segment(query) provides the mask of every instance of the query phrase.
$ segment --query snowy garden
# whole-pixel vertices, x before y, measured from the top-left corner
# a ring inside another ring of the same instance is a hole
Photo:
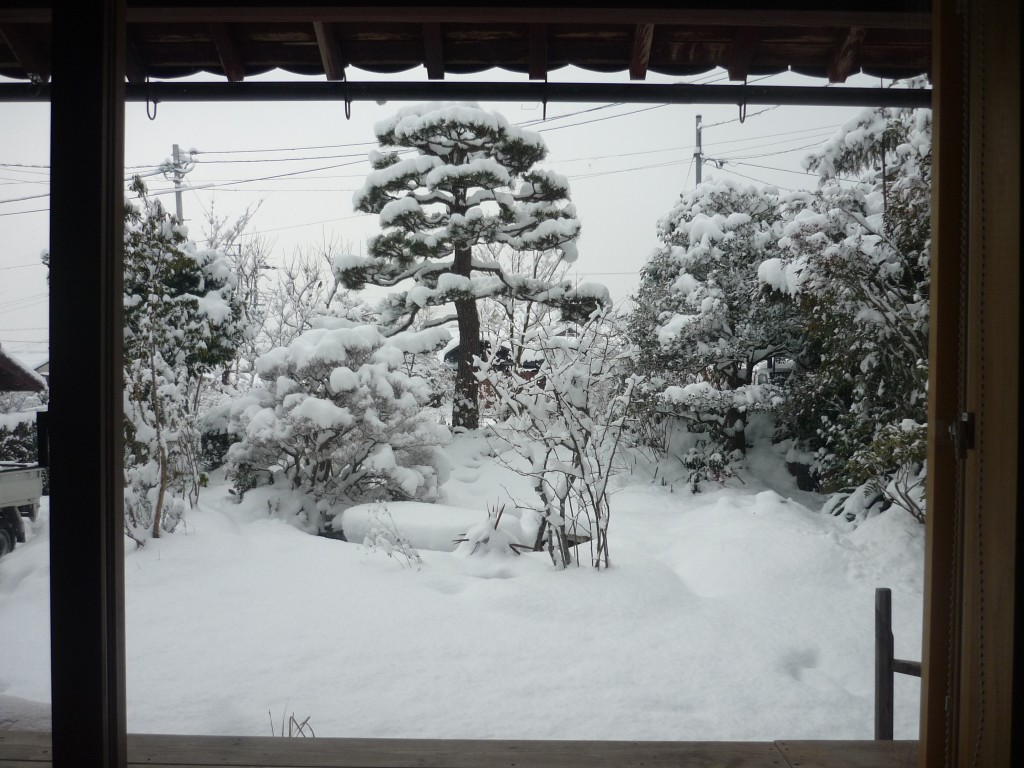
[[[649,256],[632,303],[613,308],[604,286],[569,280],[581,227],[566,178],[542,166],[547,150],[541,137],[475,105],[431,104],[405,108],[375,127],[379,146],[353,207],[379,216],[380,232],[359,253],[309,249],[272,270],[266,243],[238,240],[248,221],[209,218],[204,248],[135,179],[125,221],[125,578],[129,731],[258,735],[279,732],[292,714],[319,736],[574,739],[738,740],[871,738],[874,589],[892,588],[897,657],[921,658],[932,122],[928,110],[867,110],[804,161],[818,183],[801,193],[718,180],[682,194],[655,225],[662,245]],[[0,646],[19,650],[0,659],[0,719],[28,718],[49,700],[47,507],[23,544],[0,562]],[[901,675],[896,687],[896,737],[917,738],[919,684]],[[31,422],[10,414],[0,424],[3,459],[29,459]],[[386,298],[370,298],[365,286],[385,288]]]

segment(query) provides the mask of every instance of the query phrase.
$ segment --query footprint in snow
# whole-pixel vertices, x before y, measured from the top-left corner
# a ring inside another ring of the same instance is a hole
[[[792,648],[780,655],[779,665],[783,672],[798,681],[802,681],[805,672],[818,666],[820,653],[817,648],[809,647]]]

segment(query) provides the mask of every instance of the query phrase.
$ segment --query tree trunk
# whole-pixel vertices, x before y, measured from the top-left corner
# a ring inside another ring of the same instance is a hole
[[[477,429],[479,425],[479,384],[475,375],[474,357],[481,356],[480,323],[477,305],[475,299],[460,299],[455,302],[459,333],[459,361],[455,382],[452,423],[453,428]],[[472,252],[470,247],[455,249],[452,273],[469,277],[471,274],[471,264]]]

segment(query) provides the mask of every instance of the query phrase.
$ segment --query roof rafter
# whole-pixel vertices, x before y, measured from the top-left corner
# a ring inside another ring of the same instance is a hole
[[[828,68],[828,78],[831,83],[843,83],[852,74],[855,62],[866,33],[865,27],[851,27],[844,32],[840,34],[836,51],[831,63]]]
[[[329,22],[313,21],[314,31],[322,63],[327,79],[334,81],[346,79],[345,68],[345,63],[341,53],[341,48],[333,27]]]
[[[632,48],[629,67],[629,75],[631,80],[645,80],[650,62],[651,49],[653,41],[654,24],[639,24],[634,27],[633,33]]]
[[[232,34],[225,22],[209,22],[208,28],[224,72],[230,82],[241,82],[245,75],[245,67]]]
[[[529,79],[534,80],[546,80],[548,72],[548,52],[547,25],[534,23],[529,26],[528,60]]]
[[[33,45],[22,26],[14,24],[0,24],[0,35],[6,42],[26,75],[39,77],[44,82],[49,80],[50,74],[50,67],[48,58],[38,51],[37,47]]]
[[[440,22],[424,22],[422,28],[424,52],[424,60],[429,80],[443,80],[445,75],[442,31]]]
[[[759,28],[747,27],[741,27],[736,30],[730,50],[727,55],[726,66],[730,80],[742,81],[746,80],[755,51],[761,35]]]
[[[139,53],[131,32],[126,30],[126,39],[125,72],[128,82],[133,83],[144,83],[146,79],[145,65]]]

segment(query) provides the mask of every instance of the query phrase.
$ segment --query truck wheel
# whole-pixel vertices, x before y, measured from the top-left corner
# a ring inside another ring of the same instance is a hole
[[[5,527],[0,527],[0,557],[2,557],[12,551],[13,551],[15,544],[14,538],[10,531]]]

